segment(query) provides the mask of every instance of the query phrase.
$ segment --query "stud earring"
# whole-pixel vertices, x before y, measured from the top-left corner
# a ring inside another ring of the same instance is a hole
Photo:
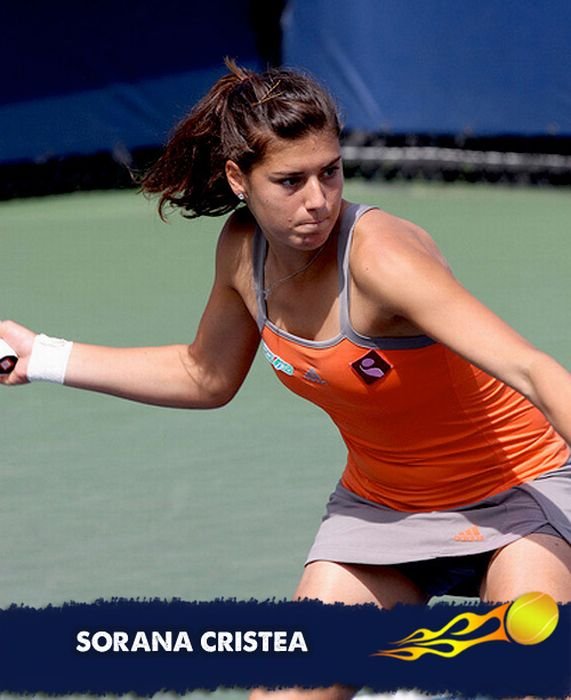
[[[244,193],[240,192],[236,195],[240,201],[242,201],[246,198],[245,197]]]

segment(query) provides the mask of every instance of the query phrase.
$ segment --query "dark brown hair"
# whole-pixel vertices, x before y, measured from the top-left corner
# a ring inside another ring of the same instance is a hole
[[[289,69],[271,69],[260,74],[240,67],[227,58],[226,65],[230,72],[219,79],[191,111],[175,128],[160,158],[141,179],[142,191],[148,194],[159,194],[159,212],[164,219],[166,206],[180,208],[183,215],[190,218],[206,215],[215,216],[228,213],[240,203],[226,181],[225,166],[227,160],[233,160],[246,175],[263,158],[273,138],[294,139],[312,132],[328,129],[339,136],[341,126],[336,107],[331,97],[312,77]]]

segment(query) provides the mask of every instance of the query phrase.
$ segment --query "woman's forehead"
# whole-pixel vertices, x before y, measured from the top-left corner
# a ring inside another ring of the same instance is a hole
[[[328,129],[320,132],[311,132],[295,139],[283,139],[274,137],[268,144],[264,158],[260,165],[269,170],[283,170],[287,172],[304,169],[311,163],[323,162],[324,165],[340,156],[340,145],[338,137]]]

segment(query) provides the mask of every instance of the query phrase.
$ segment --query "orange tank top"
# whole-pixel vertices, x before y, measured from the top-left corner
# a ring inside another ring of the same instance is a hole
[[[358,218],[371,207],[349,204],[342,217],[338,245],[340,312],[340,335],[328,341],[309,341],[280,330],[268,319],[262,291],[266,241],[258,230],[254,242],[254,267],[263,353],[285,386],[324,409],[336,424],[347,447],[347,460],[342,479],[343,486],[362,497],[400,511],[446,510],[482,500],[564,464],[569,455],[569,448],[538,409],[517,392],[460,357],[445,346],[425,336],[367,338],[355,332],[350,323],[348,297],[348,262],[352,234]]]

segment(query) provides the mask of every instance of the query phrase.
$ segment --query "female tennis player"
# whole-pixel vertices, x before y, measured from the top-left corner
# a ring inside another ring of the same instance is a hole
[[[436,594],[476,595],[487,601],[508,601],[528,591],[544,591],[559,601],[571,601],[571,377],[564,367],[526,341],[463,288],[425,230],[378,209],[344,201],[338,115],[330,97],[313,79],[285,69],[256,74],[229,63],[229,70],[175,130],[161,158],[142,180],[143,191],[159,196],[161,216],[172,206],[188,217],[228,214],[217,246],[215,283],[192,344],[124,349],[81,344],[37,334],[11,321],[0,323],[0,335],[20,356],[15,369],[0,380],[9,386],[42,379],[157,405],[188,408],[213,408],[230,402],[247,374],[259,345],[284,386],[326,410],[338,428],[347,446],[347,461],[309,555],[295,598],[374,604],[389,608],[398,602],[423,603]],[[312,692],[323,698],[349,698],[355,689],[339,687]]]

